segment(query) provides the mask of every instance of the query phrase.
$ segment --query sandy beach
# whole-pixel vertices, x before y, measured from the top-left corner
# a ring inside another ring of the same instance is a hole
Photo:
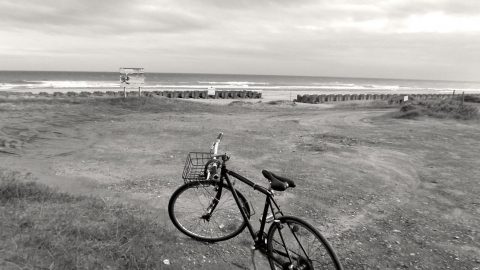
[[[395,119],[390,116],[398,107],[389,108],[281,103],[274,105],[265,101],[285,99],[289,92],[275,93],[264,92],[263,102],[229,104],[232,100],[200,102],[161,98],[116,98],[0,100],[0,172],[15,172],[21,178],[34,180],[73,194],[90,195],[102,198],[107,203],[114,202],[131,203],[158,214],[157,221],[175,240],[167,256],[174,269],[220,269],[224,268],[253,269],[247,232],[229,241],[212,245],[205,245],[191,240],[177,231],[169,221],[166,208],[169,197],[183,182],[181,178],[185,157],[189,151],[206,151],[216,134],[221,131],[226,134],[219,150],[231,154],[230,167],[260,184],[268,185],[260,173],[262,169],[268,169],[296,180],[298,187],[276,195],[284,211],[302,217],[316,226],[334,246],[346,269],[378,268],[383,269],[477,269],[480,264],[479,226],[480,222],[478,176],[480,172],[480,123],[476,120],[469,121],[423,118],[415,120]],[[258,212],[263,198],[252,190],[237,186],[253,203]],[[8,256],[7,247],[14,244],[7,240],[0,243],[0,258]],[[258,215],[251,218],[257,227]]]

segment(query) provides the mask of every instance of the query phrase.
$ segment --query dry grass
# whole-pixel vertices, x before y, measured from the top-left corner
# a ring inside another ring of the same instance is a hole
[[[465,95],[463,99],[464,99],[465,102],[478,103],[480,103],[480,96],[466,95]],[[461,97],[461,95],[459,98],[460,101]]]
[[[236,100],[234,101],[233,101],[227,104],[230,106],[245,106],[252,105],[255,103],[241,100]]]
[[[125,98],[119,97],[73,97],[51,98],[26,98],[18,99],[0,98],[0,104],[7,107],[3,109],[0,105],[0,111],[7,111],[12,109],[11,106],[22,106],[26,105],[39,106],[43,105],[60,106],[71,106],[80,105],[84,107],[88,106],[96,109],[100,108],[111,109],[113,113],[146,112],[182,111],[187,110],[187,112],[196,111],[204,111],[206,106],[186,100],[178,99],[171,99],[163,97],[136,97],[134,96]]]
[[[394,108],[399,106],[398,104],[394,104],[390,102],[387,100],[375,100],[373,101],[360,101],[342,102],[336,105],[335,108],[344,109],[377,109]]]
[[[162,258],[168,256],[173,257],[172,244],[176,239],[161,226],[154,214],[140,209],[119,204],[109,204],[99,198],[72,195],[58,192],[46,186],[33,182],[18,181],[14,173],[0,175],[0,267],[15,266],[22,269],[156,269],[162,266]]]
[[[438,118],[449,118],[465,120],[477,119],[479,116],[478,108],[475,106],[463,103],[457,100],[453,100],[447,99],[448,100],[425,101],[416,102],[405,105],[401,107],[400,111],[392,115],[396,118],[401,118],[412,119],[423,116],[428,116]]]
[[[296,104],[296,102],[287,100],[274,100],[266,102],[266,104],[271,105],[288,105],[295,106]]]

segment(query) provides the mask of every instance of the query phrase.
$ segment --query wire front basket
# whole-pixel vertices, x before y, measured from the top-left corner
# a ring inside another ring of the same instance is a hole
[[[208,152],[190,152],[187,157],[182,177],[184,179],[185,183],[197,181],[203,181],[207,180],[204,172],[206,163],[212,158],[212,154]]]

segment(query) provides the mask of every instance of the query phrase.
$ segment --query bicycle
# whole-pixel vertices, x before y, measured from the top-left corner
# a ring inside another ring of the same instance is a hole
[[[187,157],[182,177],[186,183],[175,191],[169,201],[168,210],[170,218],[177,229],[188,236],[199,241],[214,242],[227,240],[238,235],[247,227],[254,242],[253,249],[261,251],[268,259],[271,269],[343,269],[336,254],[331,246],[323,236],[311,225],[299,218],[284,215],[274,198],[274,191],[283,191],[296,186],[293,180],[275,174],[266,170],[261,171],[270,184],[269,188],[258,185],[237,173],[227,169],[227,163],[230,157],[225,154],[217,154],[219,144],[224,133],[220,133],[209,152],[190,152]],[[236,190],[229,176],[241,181],[266,196],[265,203],[260,223],[260,230],[255,232],[250,221],[251,213],[250,205],[240,191]],[[265,232],[267,222],[271,223],[269,230]]]

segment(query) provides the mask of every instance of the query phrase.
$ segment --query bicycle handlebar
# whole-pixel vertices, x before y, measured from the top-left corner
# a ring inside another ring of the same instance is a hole
[[[218,146],[223,136],[223,133],[221,132],[220,131],[219,135],[218,135],[216,140],[213,144],[210,150],[211,151],[213,155],[217,155],[218,150]]]
[[[225,155],[218,155],[217,153],[219,144],[223,136],[223,132],[220,132],[215,141],[212,145],[210,150],[211,156],[213,160],[217,160],[220,156],[224,162],[227,159]],[[219,179],[219,176],[217,172],[218,167],[218,163],[214,162],[212,166],[207,170],[208,164],[208,162],[206,166],[206,175],[207,179],[209,179],[212,174],[214,179]]]

